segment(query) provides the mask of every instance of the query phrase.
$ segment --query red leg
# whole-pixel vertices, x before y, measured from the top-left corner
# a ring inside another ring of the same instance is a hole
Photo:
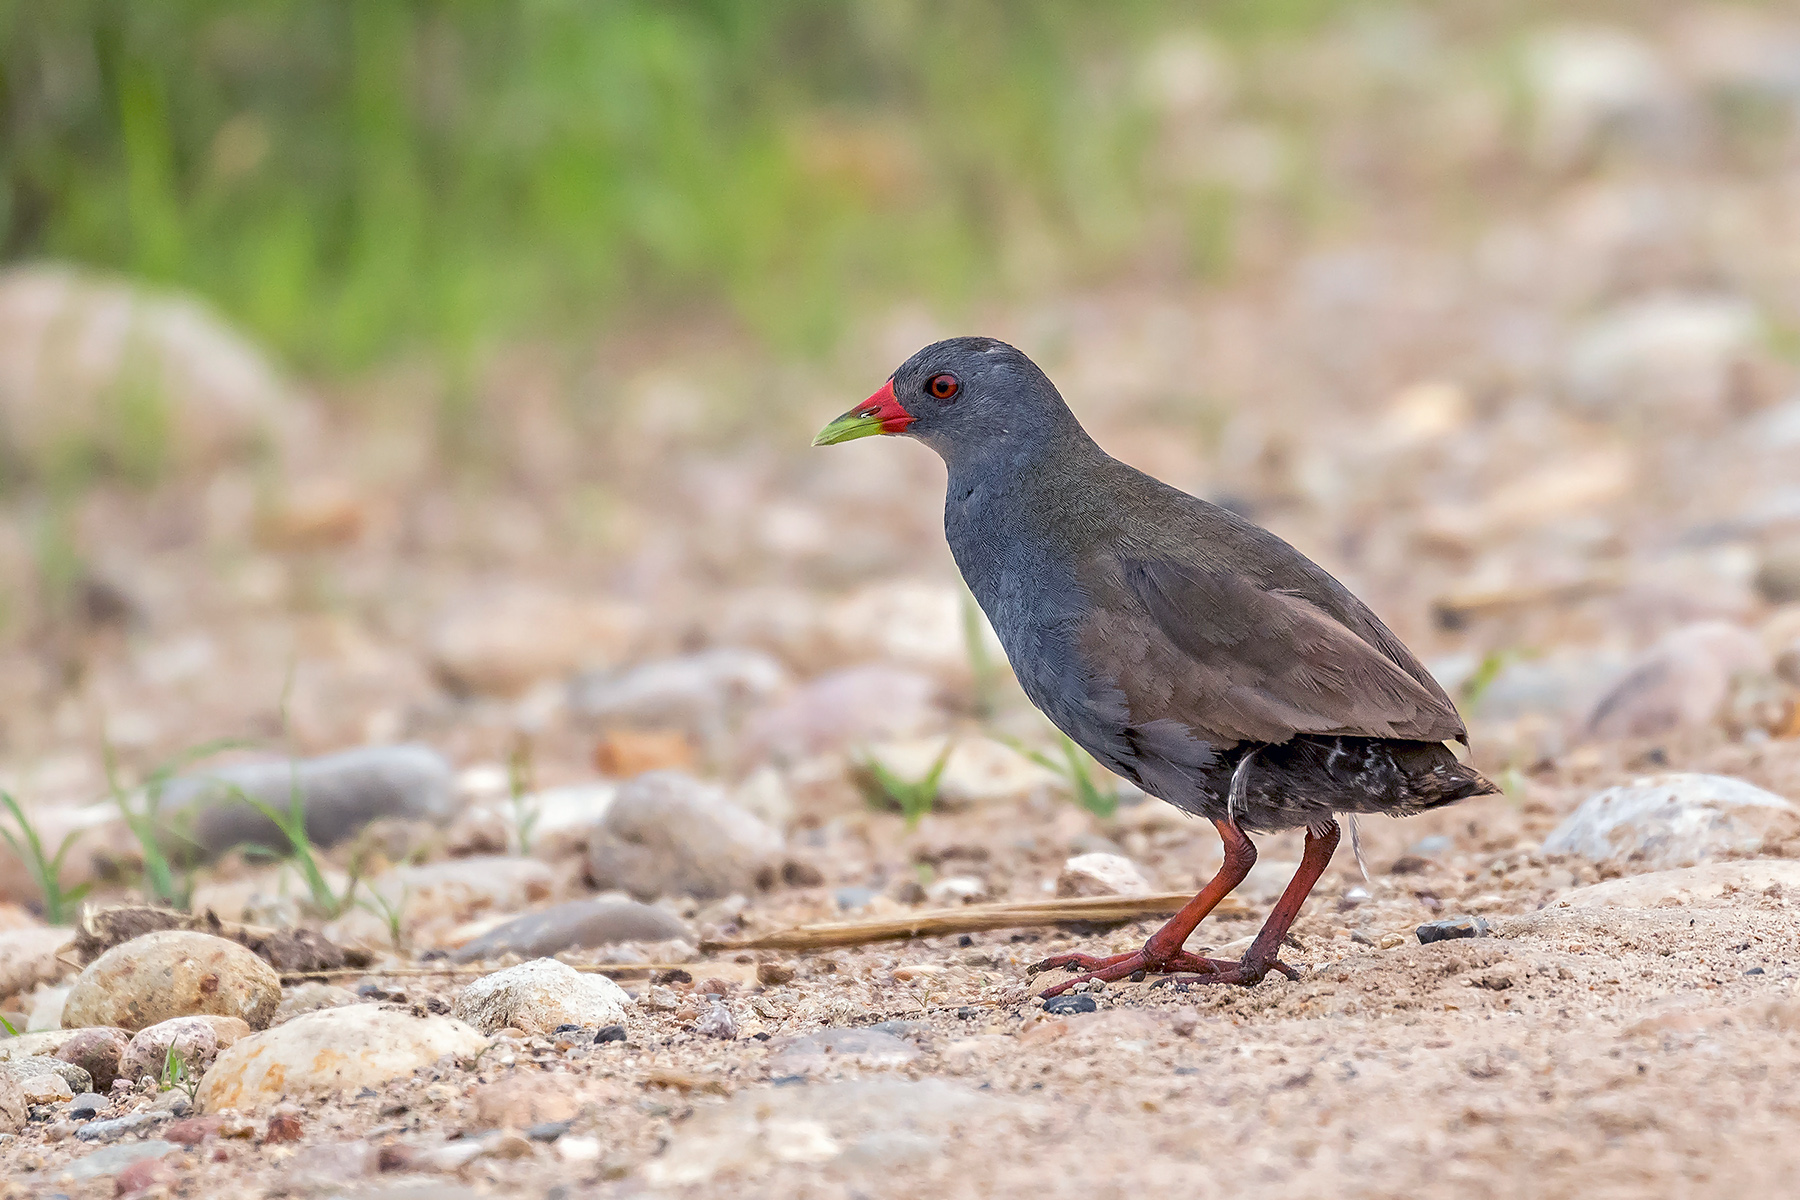
[[[1326,868],[1340,840],[1340,828],[1334,820],[1318,833],[1308,828],[1302,861],[1294,876],[1273,908],[1264,926],[1240,962],[1205,971],[1190,982],[1253,984],[1260,982],[1272,968],[1292,979],[1298,974],[1278,960],[1279,949],[1306,899]]]
[[[1109,981],[1120,980],[1140,971],[1210,971],[1236,969],[1239,964],[1203,958],[1182,950],[1184,943],[1207,914],[1246,877],[1256,860],[1256,848],[1233,821],[1214,821],[1224,843],[1224,862],[1215,877],[1160,929],[1153,933],[1141,950],[1105,957],[1082,954],[1057,955],[1032,965],[1030,973],[1070,966],[1087,973],[1043,991],[1044,998],[1060,994],[1076,983],[1094,979]]]

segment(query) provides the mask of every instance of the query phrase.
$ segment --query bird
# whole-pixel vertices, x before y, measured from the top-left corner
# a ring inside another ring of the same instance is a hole
[[[1299,978],[1277,952],[1341,840],[1340,814],[1411,815],[1499,790],[1450,748],[1469,744],[1466,726],[1442,686],[1364,602],[1288,543],[1230,510],[1182,492],[1110,456],[1089,436],[1049,377],[1021,351],[991,337],[956,337],[914,353],[870,398],[827,424],[813,440],[818,447],[874,435],[910,436],[939,454],[947,467],[944,529],[953,560],[1000,640],[1023,692],[1053,725],[1109,770],[1146,793],[1213,824],[1224,845],[1218,873],[1137,951],[1103,956],[1069,952],[1032,964],[1032,974],[1064,967],[1077,973],[1040,994],[1052,997],[1079,983],[1170,975],[1183,982],[1255,985],[1272,970]],[[1254,940],[1239,960],[1207,958],[1183,948],[1201,920],[1248,875],[1258,855],[1250,834],[1305,828],[1303,859]]]

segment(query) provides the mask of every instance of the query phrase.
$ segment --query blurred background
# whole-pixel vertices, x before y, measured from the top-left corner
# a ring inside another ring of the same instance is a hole
[[[1478,762],[1508,786],[1480,834],[1499,846],[1643,764],[1708,765],[1791,785],[1800,579],[1800,14],[1776,3],[1406,3],[1336,0],[993,4],[893,0],[612,3],[0,1],[0,782],[54,846],[78,829],[65,877],[130,890],[145,869],[119,796],[229,739],[211,761],[425,743],[453,772],[448,799],[396,801],[387,814],[425,824],[378,847],[388,861],[508,849],[597,818],[617,781],[656,766],[691,771],[830,864],[824,881],[909,903],[917,858],[871,758],[918,779],[956,736],[946,796],[1050,795],[1046,868],[1080,845],[1124,846],[1165,886],[1191,886],[1216,850],[1106,824],[1049,729],[1019,698],[942,545],[940,464],[922,447],[893,441],[810,451],[808,436],[935,337],[981,331],[1026,349],[1114,454],[1273,528],[1348,582],[1424,655],[1471,716]],[[1031,894],[1042,881],[999,852],[944,896]],[[42,907],[25,871],[5,871],[12,898]],[[225,880],[252,869],[228,855],[209,868]]]

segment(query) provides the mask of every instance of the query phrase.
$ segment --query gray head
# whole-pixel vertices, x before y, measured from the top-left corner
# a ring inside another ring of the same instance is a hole
[[[910,357],[875,394],[822,429],[813,444],[827,445],[875,434],[903,434],[922,440],[949,462],[1002,450],[1011,453],[1024,452],[1079,433],[1079,426],[1054,385],[1028,357],[1012,346],[991,338],[959,337],[932,344]]]

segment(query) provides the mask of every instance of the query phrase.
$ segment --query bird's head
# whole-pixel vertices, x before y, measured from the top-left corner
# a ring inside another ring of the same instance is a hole
[[[815,437],[814,446],[829,445],[875,434],[906,434],[925,442],[948,460],[968,449],[1008,441],[1044,439],[1073,419],[1059,393],[1039,368],[1021,352],[1006,343],[983,337],[961,337],[935,343],[914,354],[870,398],[826,425]]]

